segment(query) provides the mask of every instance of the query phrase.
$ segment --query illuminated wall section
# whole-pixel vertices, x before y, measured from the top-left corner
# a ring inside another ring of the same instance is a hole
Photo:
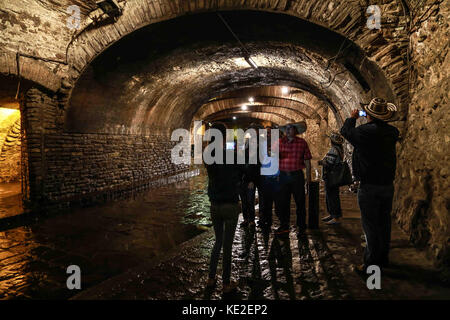
[[[20,138],[20,111],[14,109],[0,108],[0,183],[9,182],[17,182],[20,178]]]

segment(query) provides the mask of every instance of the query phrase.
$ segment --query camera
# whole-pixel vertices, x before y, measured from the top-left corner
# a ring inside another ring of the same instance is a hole
[[[234,150],[235,148],[235,142],[226,142],[226,150]]]

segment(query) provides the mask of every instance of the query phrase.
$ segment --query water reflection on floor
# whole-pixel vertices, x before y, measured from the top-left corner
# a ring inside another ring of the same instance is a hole
[[[75,293],[66,288],[66,268],[73,264],[80,266],[84,288],[90,287],[141,263],[146,262],[185,241],[203,232],[210,223],[209,216],[209,202],[206,192],[206,180],[204,175],[177,183],[151,190],[132,199],[119,201],[95,207],[71,210],[62,214],[31,225],[0,232],[0,298],[50,298],[66,299]]]
[[[37,223],[0,232],[0,299],[66,299],[75,295],[79,299],[229,299],[221,294],[221,262],[218,267],[219,286],[210,291],[205,291],[211,249],[214,242],[213,230],[203,232],[209,225],[209,203],[206,190],[207,179],[204,174],[185,181],[151,190],[135,198],[94,207],[74,210],[41,221]],[[238,299],[302,300],[313,299],[450,299],[450,288],[441,281],[441,275],[423,251],[419,251],[410,244],[407,235],[393,223],[390,257],[392,266],[382,272],[382,290],[369,290],[364,276],[357,275],[353,268],[362,261],[363,248],[360,215],[355,195],[341,187],[341,202],[344,215],[342,225],[328,226],[321,222],[318,230],[307,230],[306,234],[298,237],[293,230],[283,238],[274,236],[272,231],[266,233],[239,226],[234,240],[232,278],[240,282]],[[80,266],[82,277],[82,290],[74,292],[66,289],[67,267],[73,264]],[[320,216],[325,215],[325,199],[322,187],[320,195]],[[295,223],[295,206],[292,200],[291,225]],[[274,218],[273,230],[278,226],[278,219]]]

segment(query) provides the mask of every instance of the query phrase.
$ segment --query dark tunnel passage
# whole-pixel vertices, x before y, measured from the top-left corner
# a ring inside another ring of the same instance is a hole
[[[274,225],[268,234],[238,226],[233,244],[233,278],[238,280],[242,300],[367,299],[448,299],[449,252],[448,131],[448,22],[448,2],[381,0],[374,5],[381,10],[381,28],[370,28],[371,10],[362,1],[246,0],[238,1],[106,0],[102,1],[31,0],[26,3],[0,2],[0,299],[35,298],[80,299],[222,299],[217,290],[205,295],[204,288],[214,236],[208,193],[208,175],[203,165],[173,162],[172,152],[177,143],[170,136],[177,128],[202,136],[212,123],[221,123],[230,129],[245,129],[254,125],[279,127],[302,122],[307,130],[299,135],[309,146],[313,182],[317,184],[317,211],[322,219],[328,213],[321,161],[330,149],[330,134],[339,131],[354,109],[362,110],[377,96],[395,105],[397,113],[386,122],[398,130],[392,221],[391,255],[394,267],[383,279],[383,291],[367,291],[365,282],[353,272],[360,262],[366,241],[362,237],[361,217],[356,192],[357,184],[339,189],[344,214],[341,225],[332,227],[321,221],[317,230],[308,230],[302,238],[290,229],[287,239],[278,237],[279,217],[273,212]],[[80,265],[87,276],[82,291],[68,291],[65,286],[67,265]],[[342,159],[352,166],[356,152],[349,141],[344,141]],[[260,185],[255,200],[256,222],[262,220]],[[306,198],[306,210],[315,206],[309,193]],[[293,200],[289,206],[293,225],[296,207]],[[101,5],[104,1],[118,10],[111,12]],[[356,126],[367,124],[368,119],[360,116]],[[202,127],[194,133],[194,121],[201,121]],[[72,21],[69,12],[80,17]],[[114,281],[124,285],[119,290]]]
[[[253,56],[259,67],[255,72],[245,61],[243,50],[215,13],[210,13],[184,17],[151,25],[135,32],[115,44],[95,59],[78,81],[72,94],[66,122],[68,132],[93,132],[113,130],[115,126],[124,126],[131,131],[137,130],[186,127],[199,107],[217,95],[234,89],[258,87],[270,85],[289,85],[311,93],[341,117],[359,102],[365,102],[371,97],[366,93],[368,81],[373,95],[383,95],[392,99],[393,95],[382,75],[375,65],[366,65],[367,70],[358,70],[364,57],[358,46],[336,33],[308,22],[285,15],[243,11],[223,14]],[[366,80],[363,89],[357,78]],[[336,71],[346,76],[333,78]],[[353,65],[350,72],[344,65]],[[332,64],[337,59],[339,66]]]

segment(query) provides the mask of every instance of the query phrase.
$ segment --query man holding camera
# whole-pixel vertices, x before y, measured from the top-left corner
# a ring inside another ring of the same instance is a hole
[[[366,240],[366,245],[364,253],[364,264],[357,269],[365,272],[368,266],[377,264],[380,268],[388,266],[389,260],[389,250],[391,234],[391,217],[392,203],[394,190],[393,183],[395,177],[396,163],[396,143],[399,137],[399,130],[385,122],[392,118],[396,110],[396,106],[379,98],[375,98],[364,109],[367,117],[368,123],[356,127],[356,121],[362,114],[356,109],[351,112],[351,117],[346,120],[341,130],[341,135],[353,145],[356,161],[352,166],[357,170],[360,180],[360,187],[358,191],[358,202],[361,213],[362,225]]]

